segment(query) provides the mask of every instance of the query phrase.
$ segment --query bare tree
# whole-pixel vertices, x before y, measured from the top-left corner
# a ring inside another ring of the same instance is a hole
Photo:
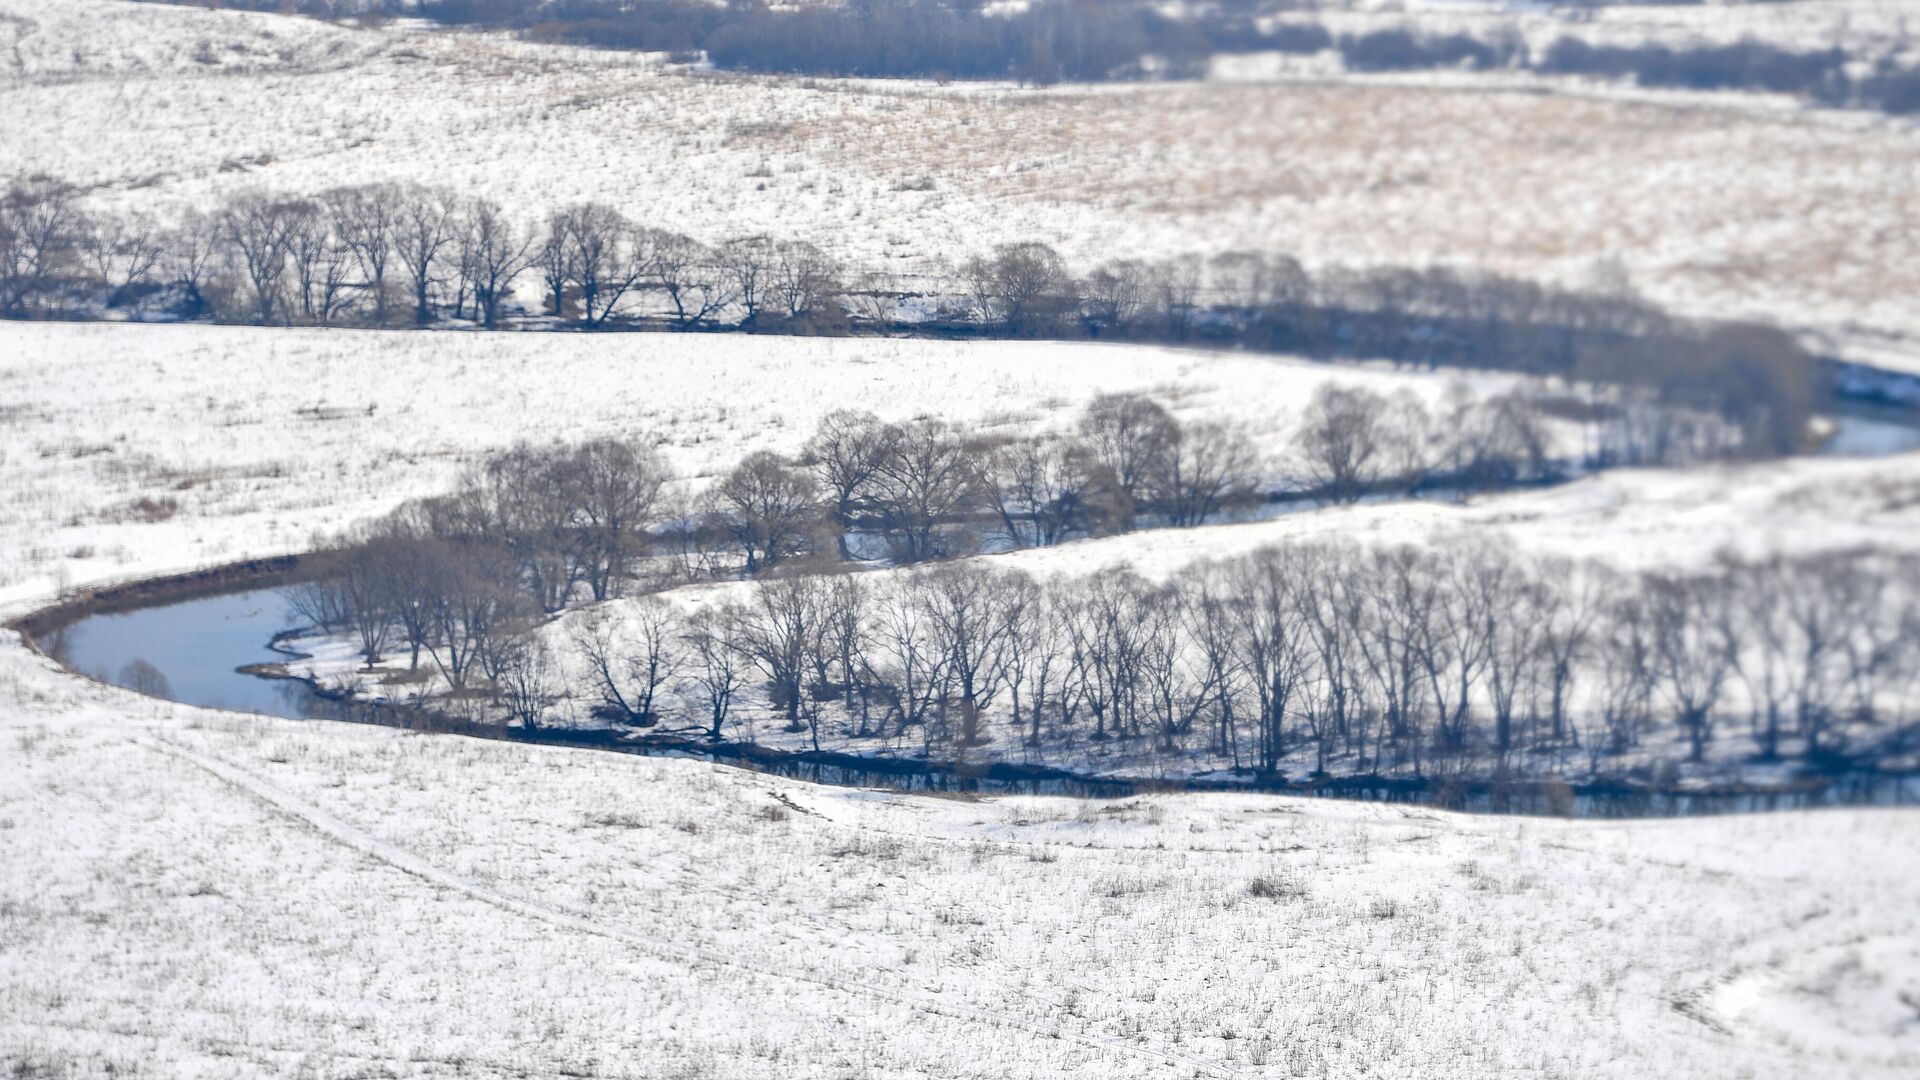
[[[919,726],[927,745],[932,744],[929,719],[937,702],[943,700],[950,681],[947,669],[951,654],[936,643],[930,616],[915,591],[900,586],[881,593],[875,602],[872,628],[875,655],[874,678],[889,704],[889,715],[897,736]]]
[[[158,268],[167,249],[165,232],[150,214],[136,213],[122,215],[104,215],[90,220],[78,239],[93,271],[108,290],[108,304],[118,303],[134,285],[147,281]]]
[[[678,329],[689,329],[722,311],[737,299],[736,282],[717,254],[691,238],[676,233],[659,233],[656,240],[652,282],[655,287],[665,293],[672,308],[672,320]]]
[[[333,189],[323,197],[331,209],[342,240],[358,260],[363,286],[373,297],[375,323],[385,325],[388,319],[386,277],[402,225],[405,202],[405,191],[396,184],[385,183]]]
[[[717,264],[732,280],[732,294],[743,310],[742,326],[757,326],[762,311],[776,301],[778,256],[774,243],[766,236],[749,236],[730,239],[722,243],[717,253]]]
[[[708,724],[707,737],[714,742],[722,740],[724,723],[730,717],[736,696],[742,687],[744,679],[744,661],[741,655],[728,641],[728,629],[735,621],[734,612],[725,606],[696,612],[688,621],[683,639],[686,649],[688,682],[698,693],[704,705]]]
[[[1372,489],[1381,474],[1387,442],[1385,423],[1386,400],[1373,391],[1326,382],[1317,389],[1302,420],[1298,443],[1307,471],[1320,494],[1338,503],[1354,503]]]
[[[1647,574],[1642,580],[1650,645],[1648,660],[1659,677],[1658,688],[1665,693],[1687,738],[1690,760],[1700,761],[1714,734],[1715,715],[1735,666],[1738,644],[1732,625],[1731,591],[1724,581],[1712,577]]]
[[[1094,529],[1096,508],[1090,504],[1093,485],[1093,462],[1081,446],[1059,438],[1027,438],[1008,441],[986,450],[982,471],[983,491],[1008,544],[1015,547],[1054,545],[1076,533]]]
[[[1013,635],[1007,615],[1010,608],[1025,606],[1030,583],[1017,571],[996,570],[974,561],[931,568],[908,577],[907,584],[927,613],[933,648],[944,654],[956,696],[950,707],[959,714],[961,746],[982,744],[981,718],[998,694],[1007,673]]]
[[[659,272],[661,239],[657,231],[635,226],[614,208],[599,203],[584,203],[571,206],[551,220],[542,270],[552,287],[557,275],[561,289],[555,300],[561,299],[568,280],[578,288],[585,324],[594,328],[605,324],[628,293]]]
[[[815,245],[800,241],[786,241],[775,245],[768,292],[788,323],[811,322],[828,315],[840,315],[839,304],[842,292],[840,267]]]
[[[459,250],[458,260],[474,298],[475,309],[484,328],[497,328],[503,305],[511,297],[514,282],[533,265],[537,254],[533,233],[516,225],[495,202],[481,198],[469,201],[461,217],[463,226],[456,239]]]
[[[1132,393],[1103,393],[1092,399],[1079,418],[1078,429],[1084,445],[1100,469],[1100,482],[1112,499],[1107,509],[1113,526],[1123,531],[1132,528],[1138,510],[1147,505],[1151,478],[1166,471],[1166,458],[1174,451],[1180,437],[1179,426],[1165,408],[1145,396]]]
[[[494,676],[496,691],[508,724],[517,724],[528,731],[541,727],[550,711],[559,700],[551,655],[546,644],[534,633],[522,633],[506,639],[499,644]]]
[[[953,555],[965,549],[971,540],[964,530],[977,504],[980,487],[978,463],[974,453],[951,426],[939,420],[923,419],[890,428],[885,440],[886,451],[875,466],[873,503],[882,529],[899,561],[910,562]]]
[[[1182,256],[1152,266],[1150,291],[1162,333],[1173,340],[1182,341],[1190,337],[1203,275],[1203,268],[1199,258],[1192,256]]]
[[[812,543],[819,517],[818,490],[811,474],[769,451],[758,451],[748,455],[714,488],[714,499],[727,529],[744,552],[747,573],[754,573],[806,551]]]
[[[1440,601],[1440,583],[1423,551],[1407,545],[1373,551],[1362,561],[1325,551],[1315,563],[1322,581],[1316,590],[1328,597],[1313,610],[1322,634],[1330,634],[1329,618],[1350,623],[1357,664],[1369,673],[1385,725],[1385,735],[1396,747],[1412,751],[1417,770],[1419,743],[1423,735],[1428,697],[1423,647],[1432,635]]]
[[[582,444],[573,451],[563,471],[575,517],[583,574],[596,602],[614,596],[621,582],[630,575],[632,564],[644,548],[648,529],[655,523],[663,487],[671,476],[665,462],[652,447],[610,439],[601,439]]]
[[[1073,604],[1057,593],[1044,589],[1029,579],[1020,584],[1002,615],[1007,625],[1006,683],[1011,703],[1013,727],[1020,729],[1024,718],[1028,726],[1027,745],[1037,746],[1041,744],[1043,720],[1050,715],[1062,715],[1061,704],[1067,697],[1071,671],[1071,635],[1066,624],[1073,614]]]
[[[802,460],[812,468],[830,504],[830,513],[839,531],[837,541],[842,560],[852,558],[845,535],[856,526],[859,515],[870,508],[881,463],[890,454],[889,429],[870,413],[839,409],[825,416],[803,452]]]
[[[1289,750],[1286,728],[1297,697],[1311,674],[1315,656],[1309,622],[1304,613],[1299,581],[1312,567],[1302,563],[1294,549],[1270,548],[1237,562],[1230,571],[1241,602],[1228,608],[1239,624],[1233,639],[1238,651],[1238,662],[1253,692],[1258,740],[1259,769],[1274,774]]]
[[[1146,481],[1151,506],[1166,518],[1168,524],[1176,527],[1197,526],[1227,509],[1248,507],[1257,499],[1256,484],[1259,456],[1251,440],[1242,431],[1217,423],[1190,424],[1181,429],[1171,445],[1154,457]]]
[[[1273,307],[1275,272],[1267,256],[1260,253],[1242,250],[1225,252],[1215,256],[1207,263],[1207,274],[1212,298],[1238,332],[1244,332],[1253,320]]]
[[[189,314],[198,315],[208,307],[206,292],[223,246],[218,219],[197,211],[191,210],[184,214],[180,223],[166,238],[166,254],[163,258],[164,271],[184,293],[185,306]]]
[[[604,612],[591,612],[577,627],[574,640],[587,662],[602,702],[597,711],[634,726],[652,726],[657,723],[656,701],[660,690],[678,675],[684,662],[683,643],[670,605],[657,597],[642,597],[623,610],[624,620]]]
[[[1572,733],[1568,712],[1577,674],[1595,649],[1594,637],[1606,607],[1606,597],[1618,588],[1617,579],[1602,567],[1556,558],[1542,561],[1537,568],[1540,579],[1547,586],[1540,595],[1542,607],[1538,614],[1550,740],[1556,746],[1563,745]]]
[[[52,289],[74,259],[74,250],[84,223],[71,186],[42,176],[13,182],[0,197],[0,312],[20,311]]]
[[[319,628],[348,630],[355,638],[364,669],[370,670],[382,661],[395,626],[395,588],[385,539],[374,535],[314,561],[320,563],[320,572],[310,581],[289,590],[288,597],[294,610]]]
[[[819,669],[816,673],[822,692],[838,687],[849,714],[857,718],[856,737],[866,738],[872,734],[872,646],[873,634],[869,622],[872,595],[862,577],[846,574],[833,577],[823,597],[820,617],[821,629],[817,639]]]
[[[294,290],[299,301],[301,314],[307,321],[330,324],[344,307],[351,290],[355,263],[353,253],[337,235],[329,209],[322,203],[302,202],[297,205],[288,245],[294,279]]]
[[[438,282],[436,275],[443,265],[445,251],[456,239],[460,230],[453,198],[445,192],[419,185],[411,185],[402,190],[394,232],[394,250],[407,272],[414,302],[416,324],[425,325],[432,320],[431,291]]]
[[[543,236],[533,254],[533,265],[538,271],[549,300],[548,314],[557,318],[564,318],[569,316],[568,289],[576,278],[575,251],[564,214],[555,214],[549,218]]]
[[[260,322],[271,322],[282,299],[282,285],[288,262],[289,247],[300,216],[299,204],[261,191],[251,191],[230,199],[220,214],[221,227],[227,246],[253,294],[256,316]]]
[[[1078,305],[1073,279],[1057,252],[1044,243],[1029,241],[996,246],[990,258],[974,257],[962,268],[979,318],[1012,334],[1035,335],[1055,330]]]
[[[1083,296],[1082,318],[1093,336],[1124,336],[1132,332],[1152,301],[1152,276],[1148,266],[1136,260],[1119,260],[1102,264],[1091,273],[1082,286]]]
[[[817,654],[824,621],[825,591],[817,577],[796,575],[758,579],[746,602],[730,609],[724,632],[726,643],[765,675],[772,687],[771,701],[785,715],[788,731],[806,730],[811,719],[814,749],[820,749],[817,715],[807,709],[806,686],[810,658]]]
[[[1828,734],[1839,720],[1840,703],[1855,723],[1874,728],[1881,723],[1882,692],[1891,681],[1897,683],[1902,654],[1916,646],[1901,619],[1900,591],[1911,588],[1911,562],[1879,553],[1855,552],[1808,560],[1808,570],[1839,610],[1832,622],[1846,629],[1839,635],[1836,662],[1841,687],[1831,690],[1817,683],[1800,688],[1806,707],[1800,717],[1809,755],[1839,747],[1825,743]],[[1803,598],[1795,617],[1802,636],[1815,629],[1814,623],[1825,615]]]
[[[1541,680],[1543,643],[1551,586],[1533,576],[1529,565],[1508,545],[1496,544],[1471,550],[1462,586],[1476,594],[1483,613],[1486,635],[1486,694],[1494,718],[1494,750],[1503,768],[1518,739],[1519,710],[1528,703],[1525,696]]]
[[[455,692],[462,691],[516,611],[518,592],[511,559],[504,551],[481,543],[441,544],[433,570],[427,608],[429,631],[426,649]]]

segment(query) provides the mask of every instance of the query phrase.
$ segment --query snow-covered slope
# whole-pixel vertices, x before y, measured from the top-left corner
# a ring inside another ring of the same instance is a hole
[[[1920,932],[1920,869],[1907,812],[1844,811],[1617,824],[1470,818],[1421,810],[1256,796],[1160,796],[1113,803],[1020,798],[966,802],[821,788],[723,768],[329,724],[268,721],[175,707],[67,676],[10,643],[0,650],[0,932],[0,1061],[23,1075],[313,1076],[884,1077],[1599,1077],[1910,1076],[1920,1064],[1911,1036]]]
[[[616,202],[637,217],[708,241],[757,232],[815,239],[861,267],[921,274],[999,241],[1044,239],[1083,267],[1109,257],[1267,247],[1319,264],[1447,263],[1583,284],[1618,265],[1653,298],[1697,312],[1753,315],[1836,331],[1850,327],[1920,334],[1920,235],[1911,226],[1920,132],[1901,120],[1752,103],[1738,94],[1640,102],[1609,87],[1551,94],[1467,79],[1426,86],[1354,81],[1018,88],[702,75],[665,67],[657,57],[526,44],[488,35],[338,28],[308,20],[90,0],[0,0],[16,43],[1,52],[0,176],[42,171],[87,185],[100,206],[177,208],[255,185],[296,192],[385,179],[419,179],[494,198],[530,217],[581,198]]]
[[[1367,365],[1326,365],[1273,357],[1089,344],[952,342],[727,335],[422,333],[189,326],[0,323],[0,582],[0,611],[42,595],[57,579],[83,584],[310,548],[317,533],[332,533],[411,497],[446,491],[461,466],[517,442],[581,441],[604,434],[655,441],[681,475],[698,487],[754,449],[796,452],[829,410],[860,407],[894,420],[935,414],[981,433],[1065,428],[1096,392],[1129,390],[1151,393],[1180,415],[1241,423],[1274,455],[1284,452],[1297,414],[1320,383],[1332,381],[1415,395],[1437,405],[1460,378]],[[1496,393],[1517,384],[1512,376],[1474,375],[1461,384],[1473,393]]]

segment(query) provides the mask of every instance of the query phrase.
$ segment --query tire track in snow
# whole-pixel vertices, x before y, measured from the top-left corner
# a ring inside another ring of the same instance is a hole
[[[1185,1066],[1207,1076],[1234,1078],[1250,1075],[1230,1066],[1172,1051],[1072,1031],[1022,1017],[936,1001],[924,995],[853,981],[838,980],[692,946],[671,944],[652,937],[595,922],[566,910],[515,897],[453,874],[404,849],[381,840],[218,757],[198,752],[158,735],[131,736],[133,743],[191,764],[322,834],[332,841],[427,882],[460,893],[504,911],[572,931],[613,940],[664,961],[689,966],[707,964],[811,985],[841,993],[867,996],[931,1015],[992,1028],[1020,1030],[1037,1036],[1171,1066]]]

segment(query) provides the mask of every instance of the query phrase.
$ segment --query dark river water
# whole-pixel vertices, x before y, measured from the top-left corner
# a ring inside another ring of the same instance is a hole
[[[300,623],[279,589],[265,589],[161,604],[131,612],[87,616],[48,644],[70,668],[101,680],[192,705],[290,718],[400,724],[404,720],[382,707],[345,704],[320,697],[305,682],[261,677],[238,671],[241,666],[287,660],[268,646],[275,634]],[[1615,818],[1735,813],[1845,805],[1920,806],[1920,778],[1860,774],[1838,777],[1820,790],[1782,794],[1691,794],[1604,790],[1550,790],[1531,785],[1479,786],[1451,790],[1387,783],[1272,788],[1286,794],[1411,804],[1486,813]],[[963,773],[945,768],[750,758],[734,751],[647,747],[613,741],[604,733],[545,732],[527,741],[714,761],[817,783],[916,792],[1058,795],[1101,798],[1124,797],[1163,785],[1084,778]]]

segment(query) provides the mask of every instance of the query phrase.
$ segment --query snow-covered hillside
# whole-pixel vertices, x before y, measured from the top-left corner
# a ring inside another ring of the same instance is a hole
[[[1913,807],[1634,821],[1465,816],[1416,807],[1220,792],[1091,799],[911,795],[820,786],[712,764],[190,707],[83,678],[0,626],[0,1077],[629,1078],[636,1080],[1106,1080],[1216,1077],[1909,1080],[1920,1073],[1920,849]],[[1920,128],[1756,99],[1557,85],[1511,90],[1476,76],[1021,89],[722,77],[649,57],[527,44],[504,37],[99,0],[0,0],[0,179],[45,172],[78,181],[97,207],[174,212],[256,184],[288,192],[403,177],[497,198],[524,216],[590,198],[707,241],[749,231],[822,240],[853,264],[921,274],[996,241],[1046,239],[1074,260],[1267,246],[1324,263],[1445,261],[1579,283],[1593,276],[1702,313],[1764,315],[1920,365]],[[1253,436],[1269,482],[1292,474],[1297,418],[1316,388],[1340,382],[1443,407],[1530,386],[1518,377],[1088,343],[47,323],[0,321],[0,623],[100,585],[313,548],[519,442],[649,441],[693,493],[752,451],[794,452],[832,409],[945,418],[970,435],[1064,430],[1097,393],[1138,390],[1185,422],[1226,421]],[[1717,555],[1920,549],[1920,451],[1665,470],[1625,470],[1464,502],[1370,503],[976,557],[1050,581],[1132,567],[1151,580],[1276,543],[1488,541],[1635,570],[1701,568]],[[1723,38],[1735,24],[1795,46],[1900,34],[1901,0],[1605,10],[1582,33]],[[1573,18],[1520,0],[1350,0],[1329,17],[1375,26],[1398,4],[1436,18]],[[591,706],[573,631],[640,606],[617,599],[540,626],[578,715]],[[1911,591],[1905,569],[1864,577],[1846,617]],[[755,586],[723,580],[669,594],[685,610]],[[1833,446],[1884,450],[1893,420],[1846,429]],[[1562,419],[1545,441],[1577,453],[1585,431]],[[1713,761],[1752,758],[1737,731],[1715,743]],[[1582,397],[1559,386],[1558,416],[1581,416]],[[876,590],[917,571],[871,568]]]
[[[1897,119],[1792,108],[1725,95],[1645,102],[1604,87],[1566,93],[1502,92],[1472,80],[1426,86],[1347,81],[1126,85],[1024,91],[1008,87],[714,76],[667,67],[657,57],[526,44],[488,35],[340,28],[308,20],[90,0],[48,4],[0,0],[14,42],[0,56],[0,175],[42,171],[86,185],[101,206],[177,208],[254,185],[295,193],[392,178],[419,179],[494,198],[530,216],[579,199],[600,199],[704,241],[762,232],[823,242],[858,267],[920,274],[1004,240],[1046,240],[1084,268],[1104,258],[1259,247],[1290,252],[1316,265],[1443,262],[1584,284],[1618,266],[1653,298],[1700,313],[1765,316],[1808,327],[1920,332],[1913,174],[1920,157],[1920,133]]]
[[[311,1076],[886,1077],[1600,1077],[1909,1076],[1920,1065],[1911,1036],[1920,959],[1920,873],[1907,812],[1844,811],[1618,824],[1475,818],[1398,808],[1256,796],[1155,796],[1114,803],[1015,798],[968,802],[820,788],[709,765],[206,713],[87,683],[8,643],[0,651],[0,843],[0,1061],[23,1075]]]
[[[410,498],[447,491],[461,467],[516,442],[576,442],[607,434],[657,443],[679,474],[697,488],[753,450],[794,453],[832,409],[869,409],[892,421],[932,414],[981,432],[1061,429],[1099,391],[1142,391],[1159,398],[1178,415],[1243,424],[1281,468],[1297,415],[1318,385],[1329,381],[1412,395],[1436,405],[1457,388],[1489,395],[1519,385],[1518,376],[1431,374],[1371,365],[1329,365],[1264,356],[1089,344],[987,343],[730,335],[438,333],[145,325],[0,323],[0,465],[8,479],[0,504],[0,612],[41,595],[57,581],[84,584],[311,548],[317,540]]]

